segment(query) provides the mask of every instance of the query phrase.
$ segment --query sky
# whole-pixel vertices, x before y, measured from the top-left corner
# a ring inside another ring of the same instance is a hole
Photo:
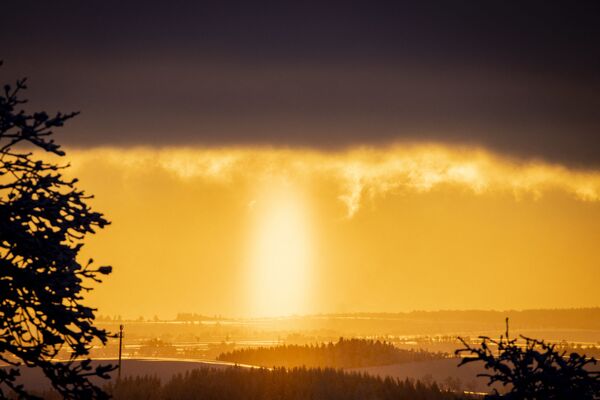
[[[31,97],[43,107],[84,111],[84,116],[61,133],[62,142],[79,146],[104,145],[223,145],[240,144],[342,148],[358,144],[382,145],[402,140],[429,140],[478,145],[523,157],[537,157],[579,166],[599,165],[600,49],[600,5],[593,1],[514,1],[324,2],[198,2],[115,1],[89,2],[71,1],[43,2],[27,0],[3,4],[2,45],[3,75],[9,77],[28,76],[31,80]]]
[[[511,309],[597,306],[600,257],[597,249],[600,238],[600,171],[583,172],[541,163],[520,163],[479,150],[415,145],[407,147],[356,149],[331,154],[317,150],[234,148],[185,148],[92,149],[70,151],[71,171],[96,196],[93,205],[107,213],[114,224],[88,241],[84,254],[114,266],[113,274],[90,297],[105,314],[172,318],[176,312],[195,312],[207,315],[244,316],[269,316],[339,312],[387,312],[447,309]]]
[[[599,305],[593,293],[598,284],[600,217],[600,5],[596,2],[523,1],[315,2],[129,2],[22,1],[3,4],[0,78],[5,82],[28,76],[30,108],[83,112],[55,135],[66,148],[72,171],[113,225],[89,240],[84,252],[114,265],[116,272],[89,297],[106,314],[170,316],[182,311],[240,315],[428,309],[571,307]]]

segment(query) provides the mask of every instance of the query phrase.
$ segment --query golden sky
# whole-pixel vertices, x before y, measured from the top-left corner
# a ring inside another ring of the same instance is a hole
[[[171,317],[180,311],[233,316],[266,316],[327,312],[432,310],[437,309],[492,309],[597,306],[600,277],[600,173],[534,161],[512,159],[480,149],[408,144],[388,147],[353,148],[335,152],[296,149],[235,147],[211,148],[100,148],[68,151],[67,156],[72,165],[69,173],[80,178],[80,187],[95,195],[93,206],[106,214],[113,224],[88,240],[83,254],[114,267],[114,272],[88,296],[101,314],[137,315]]]

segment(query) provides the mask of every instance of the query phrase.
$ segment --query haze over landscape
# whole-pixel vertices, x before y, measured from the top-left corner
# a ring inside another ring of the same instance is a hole
[[[328,152],[289,149],[243,148],[100,149],[70,151],[73,175],[79,177],[96,196],[95,205],[113,217],[113,225],[90,240],[85,253],[115,265],[123,265],[91,297],[105,314],[172,318],[176,312],[197,312],[209,315],[248,316],[270,316],[332,312],[433,310],[438,309],[512,309],[596,306],[600,256],[596,250],[600,237],[599,216],[600,173],[574,170],[548,163],[517,161],[479,150],[438,146],[416,145]]]

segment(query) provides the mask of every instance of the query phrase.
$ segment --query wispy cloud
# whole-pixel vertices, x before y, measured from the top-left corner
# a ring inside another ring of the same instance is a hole
[[[558,164],[510,159],[477,148],[456,148],[437,145],[407,145],[384,148],[357,148],[339,152],[327,152],[270,148],[222,148],[218,149],[196,148],[142,148],[128,149],[106,148],[69,151],[68,156],[73,165],[73,172],[89,163],[107,163],[120,169],[125,175],[153,171],[161,171],[182,180],[200,179],[227,184],[243,179],[251,184],[272,176],[282,176],[289,180],[298,180],[308,184],[315,180],[329,180],[335,184],[338,198],[345,206],[347,217],[351,218],[358,212],[366,198],[374,198],[398,191],[427,192],[444,186],[469,190],[474,196],[490,193],[509,193],[517,200],[524,196],[542,197],[545,193],[560,191],[580,200],[596,202],[600,200],[600,171],[571,169]]]

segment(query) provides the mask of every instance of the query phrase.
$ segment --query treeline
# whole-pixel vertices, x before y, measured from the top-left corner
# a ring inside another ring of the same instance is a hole
[[[314,368],[354,368],[395,364],[417,361],[433,360],[447,357],[448,353],[434,353],[421,350],[405,350],[397,348],[389,342],[358,339],[347,339],[342,338],[336,343],[332,343],[313,345],[284,345],[271,347],[249,348],[230,351],[218,356],[216,360],[267,367],[285,367],[289,368],[302,366]]]
[[[217,315],[213,316],[212,317],[201,314],[193,313],[178,313],[175,318],[175,321],[182,321],[186,322],[193,321],[212,321],[219,320],[223,319],[221,315]]]
[[[264,400],[305,400],[309,399],[346,400],[444,400],[465,399],[462,395],[440,389],[435,383],[427,384],[418,381],[383,378],[331,369],[314,369],[298,368],[290,370],[279,368],[273,370],[235,367],[237,368],[215,369],[205,368],[190,371],[184,374],[176,375],[163,385],[158,378],[149,376],[123,379],[119,384],[107,386],[108,392],[112,394],[116,400],[153,400],[172,399],[233,400],[245,399]]]
[[[600,307],[589,307],[585,308],[547,309],[507,310],[502,311],[486,310],[450,310],[428,311],[417,311],[393,313],[366,313],[332,314],[320,315],[319,318],[348,321],[359,320],[377,320],[391,324],[397,323],[422,324],[432,323],[436,324],[438,330],[444,326],[458,324],[464,327],[477,326],[497,326],[502,327],[506,317],[510,318],[512,329],[562,329],[566,328],[573,329],[591,329],[596,330],[600,329]]]

